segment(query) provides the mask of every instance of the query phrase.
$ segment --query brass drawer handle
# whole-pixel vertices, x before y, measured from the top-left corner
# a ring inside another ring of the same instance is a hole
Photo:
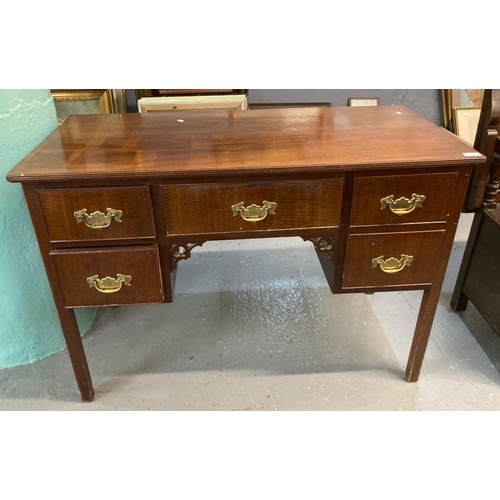
[[[244,202],[241,202],[231,207],[233,212],[233,216],[237,216],[238,212],[242,218],[246,221],[255,223],[256,222],[264,219],[268,214],[274,214],[277,207],[277,203],[267,201],[263,201],[263,207],[253,204],[247,207],[244,207]]]
[[[122,287],[122,285],[129,286],[132,279],[130,275],[117,274],[115,279],[108,276],[102,279],[99,279],[98,274],[87,278],[87,283],[89,284],[89,288],[95,287],[99,292],[104,293],[115,293],[119,291]]]
[[[381,270],[386,273],[390,274],[399,272],[406,266],[410,266],[410,265],[414,258],[411,255],[401,254],[401,258],[399,259],[392,257],[384,261],[384,256],[380,256],[376,258],[372,259],[372,268],[376,268],[379,264]]]
[[[113,219],[117,222],[122,222],[121,218],[123,215],[123,211],[110,208],[107,208],[107,213],[105,214],[99,211],[96,211],[88,215],[86,208],[73,212],[78,224],[79,223],[84,222],[87,226],[93,229],[102,229],[108,227],[111,223]]]
[[[381,205],[381,209],[385,209],[387,207],[395,214],[400,216],[411,212],[417,207],[421,208],[423,203],[426,198],[424,195],[420,195],[413,193],[411,199],[403,197],[394,200],[394,194],[381,199],[380,201]]]

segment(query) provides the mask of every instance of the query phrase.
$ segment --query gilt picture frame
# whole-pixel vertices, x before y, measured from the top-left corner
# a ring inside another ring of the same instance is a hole
[[[112,89],[51,89],[51,94],[56,108],[56,112],[59,124],[63,122],[67,117],[73,114],[101,114],[114,113],[115,109]]]
[[[443,127],[456,134],[454,111],[455,108],[474,107],[481,107],[484,94],[484,89],[444,89],[441,91],[442,97]]]

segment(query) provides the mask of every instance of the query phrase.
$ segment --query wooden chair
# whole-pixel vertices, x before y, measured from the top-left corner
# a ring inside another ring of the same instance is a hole
[[[499,336],[500,334],[500,203],[500,190],[500,90],[486,90],[484,96],[474,148],[488,157],[484,167],[474,172],[466,205],[465,211],[474,211],[475,213],[464,255],[451,301],[452,308],[456,311],[464,311],[469,300]]]

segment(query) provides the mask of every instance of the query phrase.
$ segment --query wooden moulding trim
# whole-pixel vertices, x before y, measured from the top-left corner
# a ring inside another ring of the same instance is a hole
[[[176,178],[180,179],[201,177],[214,179],[218,177],[234,175],[234,171],[228,168],[220,169],[215,168],[211,170],[206,169],[200,170],[180,170],[158,171],[152,170],[130,171],[86,172],[85,174],[57,173],[52,172],[48,174],[44,172],[27,174],[21,173],[17,174],[11,173],[6,176],[7,181],[24,183],[29,182],[42,182],[48,179],[52,182],[78,182],[100,180],[105,176],[107,181],[143,179],[154,180]],[[371,164],[365,163],[345,165],[322,165],[258,167],[238,167],[238,176],[267,176],[284,173],[289,174],[326,174],[339,173],[348,171],[361,172],[365,170],[378,171],[412,168],[412,173],[421,169],[443,168],[478,164],[478,158],[431,162],[415,164],[408,162],[399,164],[389,163]]]

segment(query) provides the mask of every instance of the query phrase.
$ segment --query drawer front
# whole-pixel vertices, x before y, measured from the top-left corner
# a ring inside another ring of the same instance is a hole
[[[163,198],[166,209],[167,231],[169,235],[232,232],[259,231],[308,228],[334,227],[338,226],[342,187],[342,179],[334,179],[218,184],[195,184],[163,186]]]
[[[156,245],[143,246],[115,248],[103,248],[88,250],[58,250],[51,252],[50,256],[55,266],[58,277],[60,290],[66,307],[96,306],[163,303],[163,291],[158,251]]]
[[[349,235],[347,244],[346,257],[343,276],[343,288],[368,287],[379,287],[399,285],[427,285],[432,283],[434,272],[439,256],[439,252],[445,230],[439,231],[364,234]]]
[[[39,189],[38,193],[50,240],[54,242],[71,241],[101,241],[123,239],[155,238],[155,230],[151,200],[148,185],[138,187],[63,189]],[[109,212],[108,208],[117,212]]]
[[[458,173],[443,173],[441,174],[428,174],[389,176],[361,176],[355,178],[351,217],[351,226],[399,224],[425,222],[442,222],[446,221]]]

